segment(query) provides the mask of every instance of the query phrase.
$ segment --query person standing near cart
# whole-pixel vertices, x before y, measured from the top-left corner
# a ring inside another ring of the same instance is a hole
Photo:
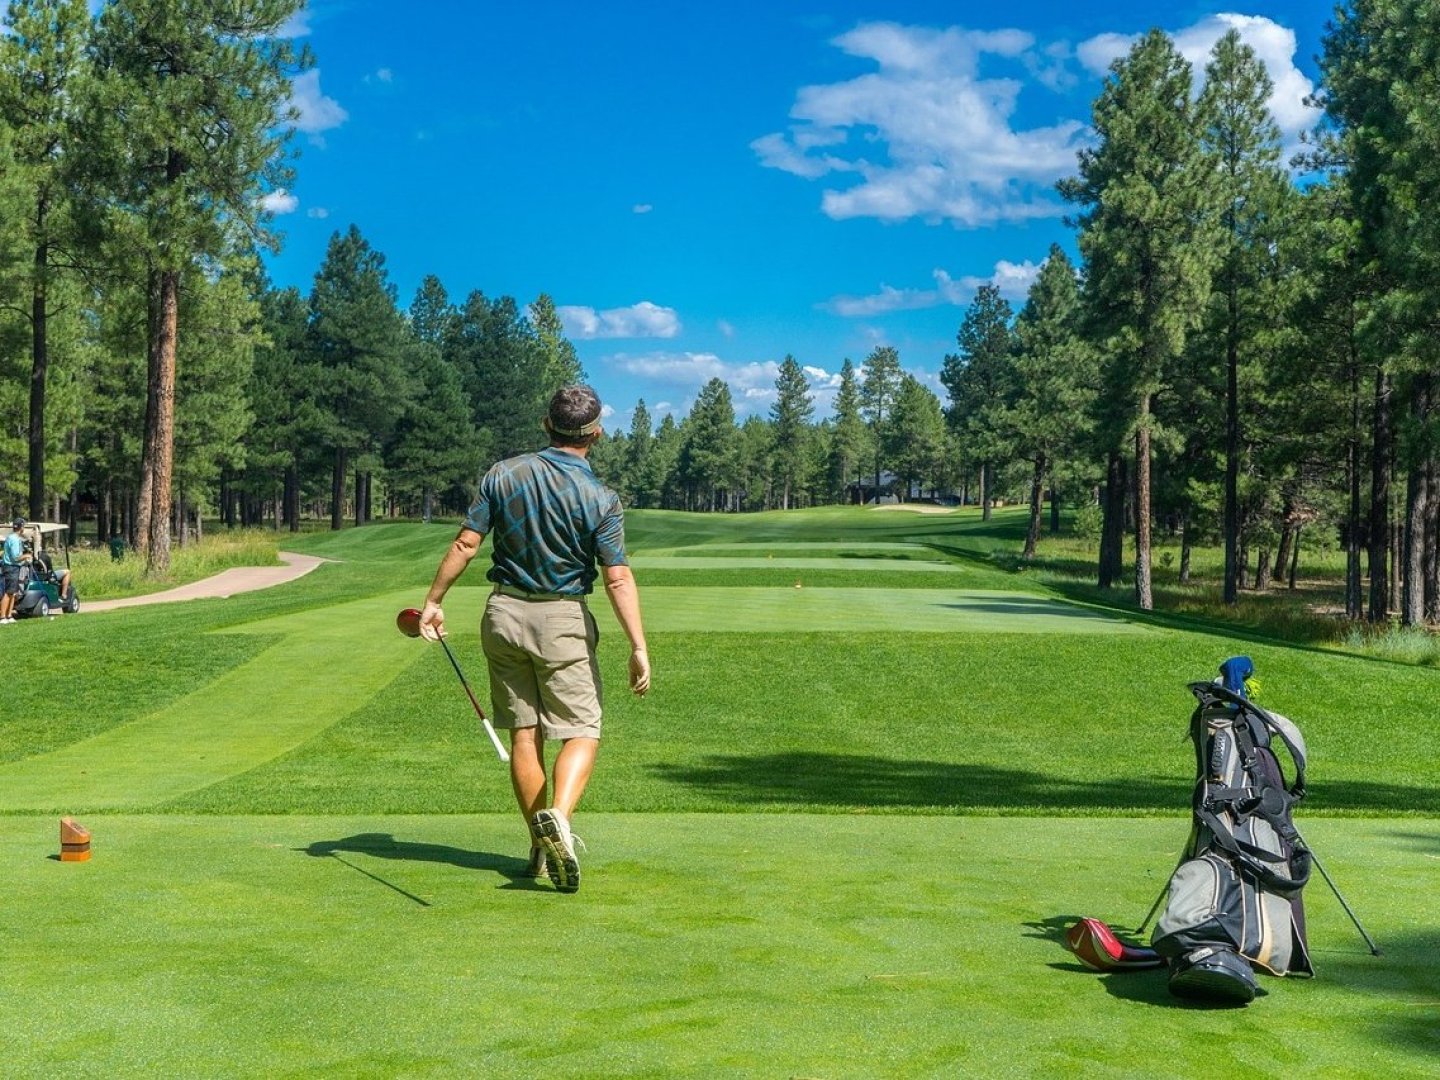
[[[601,728],[601,679],[596,657],[597,627],[585,601],[598,577],[630,646],[629,682],[632,692],[644,696],[651,684],[651,672],[637,589],[624,548],[622,509],[618,497],[594,476],[586,455],[602,435],[600,399],[589,386],[566,386],[552,396],[543,423],[551,442],[547,449],[497,462],[481,481],[478,497],[438,568],[420,616],[421,635],[435,641],[445,634],[442,600],[490,536],[492,565],[486,576],[493,584],[480,627],[489,674],[496,727],[510,730],[512,787],[531,834],[530,874],[546,873],[561,892],[578,891],[580,872],[570,821],[595,767]],[[547,778],[543,748],[547,738],[562,743]]]
[[[12,523],[12,532],[5,538],[0,555],[0,577],[3,581],[3,593],[0,597],[0,624],[10,624],[15,622],[14,609],[22,590],[22,567],[31,558],[25,550],[22,531],[26,523],[23,518],[16,518]]]

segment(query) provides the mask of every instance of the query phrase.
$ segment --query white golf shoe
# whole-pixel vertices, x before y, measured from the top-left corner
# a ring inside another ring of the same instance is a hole
[[[583,842],[572,835],[568,821],[562,813],[552,809],[537,811],[531,821],[531,834],[546,853],[546,868],[548,875],[558,891],[568,893],[577,892],[580,886],[580,869],[575,849],[577,844],[583,849]]]

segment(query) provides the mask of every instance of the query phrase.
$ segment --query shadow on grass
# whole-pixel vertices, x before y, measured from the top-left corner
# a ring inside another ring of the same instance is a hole
[[[402,841],[387,833],[362,833],[336,840],[318,841],[296,850],[313,857],[334,858],[360,873],[426,906],[424,902],[380,877],[343,858],[341,853],[358,854],[387,859],[441,863],[469,870],[493,871],[509,879],[509,887],[536,887],[534,879],[526,876],[526,859],[441,845]]]
[[[1061,971],[1074,972],[1081,976],[1099,980],[1107,993],[1114,997],[1146,1005],[1173,1008],[1199,1008],[1211,1010],[1238,1006],[1210,1004],[1179,999],[1168,991],[1168,968],[1164,967],[1123,971],[1099,972],[1079,962],[1065,945],[1065,931],[1082,917],[1075,915],[1058,915],[1024,924],[1032,931],[1028,936],[1053,941],[1069,960],[1051,963],[1049,967]],[[1147,942],[1119,928],[1113,928],[1120,939],[1130,945],[1145,946]]]
[[[1343,952],[1325,952],[1317,961],[1317,978],[1336,980],[1350,990],[1376,995],[1387,1000],[1395,1008],[1379,1019],[1372,1037],[1379,1042],[1421,1052],[1433,1059],[1440,1054],[1440,1042],[1435,1025],[1435,1012],[1440,1003],[1440,981],[1437,977],[1434,958],[1440,950],[1440,930],[1425,927],[1398,937],[1387,932],[1380,943],[1384,951],[1382,956],[1374,957],[1362,946]]]
[[[1069,605],[1048,598],[1017,596],[1011,599],[942,604],[938,606],[971,613],[983,613],[1021,615],[1039,615],[1093,622],[1116,622],[1111,614],[1088,608]]]
[[[1003,809],[1039,812],[1096,811],[1160,811],[1186,816],[1191,803],[1193,781],[1188,777],[1122,776],[1081,780],[985,765],[915,760],[894,760],[858,755],[794,752],[750,756],[713,754],[690,763],[650,765],[653,775],[683,787],[699,790],[742,806],[797,805],[828,807]],[[1325,784],[1323,808],[1383,812],[1440,812],[1440,791],[1374,783],[1344,782]]]

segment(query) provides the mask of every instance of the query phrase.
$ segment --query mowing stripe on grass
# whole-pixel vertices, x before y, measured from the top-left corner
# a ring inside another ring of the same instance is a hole
[[[227,631],[276,635],[281,640],[252,659],[157,712],[56,751],[0,766],[0,810],[42,810],[78,812],[83,809],[150,806],[250,769],[292,749],[365,704],[421,653],[424,644],[405,638],[394,628],[395,611],[416,599],[407,592],[250,623]],[[469,589],[456,591],[453,619],[464,618],[479,602]]]
[[[857,555],[853,557],[798,557],[714,556],[640,555],[632,557],[631,562],[636,570],[657,569],[769,569],[881,571],[963,572],[963,568],[952,563],[939,561],[895,559],[878,555],[873,556]]]
[[[1150,632],[1142,626],[1058,600],[1015,592],[931,589],[804,588],[746,587],[642,587],[641,593],[647,628],[657,631],[690,632],[914,632],[1135,634]]]

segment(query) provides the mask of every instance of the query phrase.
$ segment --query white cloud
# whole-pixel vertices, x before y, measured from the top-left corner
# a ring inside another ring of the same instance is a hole
[[[278,189],[266,194],[260,200],[260,206],[267,212],[277,215],[289,214],[297,209],[299,204],[298,198],[284,189]]]
[[[1006,298],[1021,299],[1026,295],[1041,266],[1027,260],[1018,264],[1001,259],[989,276],[964,276],[954,279],[946,270],[938,268],[931,272],[936,286],[930,289],[898,289],[882,283],[879,293],[858,297],[840,295],[821,305],[827,310],[845,317],[866,317],[901,310],[914,310],[942,305],[967,306],[973,301],[975,291],[982,285],[994,284]]]
[[[301,73],[293,79],[290,104],[299,112],[295,123],[298,130],[312,135],[341,126],[348,118],[348,112],[335,100],[325,95],[319,88],[320,70],[316,68]]]
[[[394,76],[392,70],[386,67],[382,67],[374,73],[374,79],[379,82],[388,84],[393,82]]]
[[[727,382],[733,392],[773,384],[779,373],[779,363],[774,361],[739,363],[725,361],[713,353],[660,351],[637,355],[623,353],[607,358],[606,363],[623,373],[677,387],[698,388],[715,377]]]
[[[1054,216],[1064,212],[1051,190],[1055,180],[1072,171],[1085,128],[1078,119],[1019,131],[1012,126],[1023,79],[986,76],[981,69],[1007,61],[1017,77],[1030,71],[1037,82],[1059,86],[1061,79],[1052,70],[1065,59],[1053,49],[1036,51],[1033,36],[1017,30],[981,32],[955,27],[941,30],[888,23],[864,23],[833,41],[851,55],[876,62],[878,70],[845,82],[802,87],[797,94],[788,131],[763,136],[750,144],[763,164],[814,180],[832,174],[858,176],[858,184],[827,189],[822,196],[822,210],[834,219],[867,216],[893,221],[921,217],[966,227]]]
[[[1025,129],[1015,123],[1020,94],[1046,90],[1064,94],[1075,86],[1078,68],[1093,76],[1104,76],[1110,62],[1128,52],[1136,35],[1101,33],[1072,48],[1066,42],[1040,43],[1029,33],[1012,29],[989,32],[874,22],[861,24],[832,42],[853,57],[874,62],[874,70],[847,81],[800,87],[791,109],[788,129],[757,137],[750,145],[762,165],[812,180],[829,179],[821,198],[822,211],[834,219],[869,217],[895,222],[917,218],[966,228],[1058,216],[1064,211],[1052,184],[1075,170],[1075,154],[1090,136],[1082,117]],[[1296,32],[1266,17],[1227,13],[1210,16],[1172,34],[1179,49],[1195,66],[1197,83],[1216,40],[1233,27],[1264,62],[1276,88],[1269,104],[1290,148],[1320,118],[1317,110],[1303,103],[1314,85],[1296,66]],[[905,303],[902,296],[888,296],[885,302]]]
[[[632,206],[632,211],[634,214],[641,215],[650,213],[653,209],[653,205],[646,203],[639,203]]]
[[[734,337],[736,333],[736,328],[727,320],[721,319],[716,321],[716,326],[719,331],[725,338],[730,339]]]
[[[642,354],[614,354],[601,360],[605,366],[622,375],[644,380],[649,384],[675,388],[680,391],[679,400],[667,399],[648,407],[655,422],[668,412],[682,419],[693,406],[701,388],[712,379],[719,378],[727,384],[738,416],[767,412],[777,395],[775,385],[780,373],[780,361],[731,361],[709,352],[676,352],[656,351]],[[818,416],[827,415],[840,384],[839,372],[812,365],[801,365]]]
[[[1197,88],[1203,83],[1204,71],[1216,42],[1233,28],[1264,64],[1274,85],[1269,107],[1288,143],[1296,143],[1300,132],[1311,129],[1320,118],[1320,110],[1305,104],[1305,98],[1314,91],[1314,84],[1296,66],[1297,39],[1294,31],[1263,16],[1223,13],[1208,17],[1190,26],[1171,33],[1177,48],[1192,65]],[[1076,49],[1081,62],[1093,73],[1103,75],[1112,61],[1126,54],[1138,38],[1119,34],[1104,34],[1082,43]]]
[[[313,207],[306,211],[306,217],[314,219],[327,219],[330,215],[329,209],[322,207]]]
[[[301,7],[282,24],[276,32],[276,36],[281,38],[290,39],[308,36],[311,32],[308,19],[309,13],[305,7]]]
[[[592,307],[578,306],[558,306],[557,310],[568,336],[575,339],[586,340],[604,338],[673,338],[681,331],[681,324],[675,309],[660,306],[648,301],[643,301],[628,307],[598,311]]]

